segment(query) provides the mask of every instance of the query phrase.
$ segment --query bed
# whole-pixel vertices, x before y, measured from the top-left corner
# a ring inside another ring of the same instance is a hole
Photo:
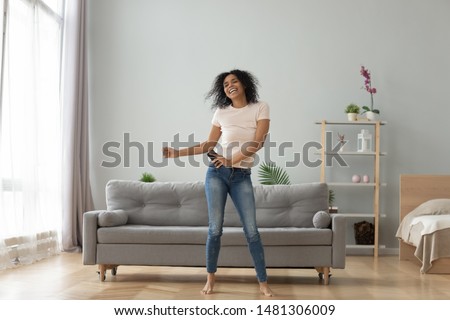
[[[450,274],[450,176],[434,175],[400,175],[400,224],[396,234],[400,242],[400,260],[409,260],[415,262],[420,265],[420,272],[429,274],[438,273]]]

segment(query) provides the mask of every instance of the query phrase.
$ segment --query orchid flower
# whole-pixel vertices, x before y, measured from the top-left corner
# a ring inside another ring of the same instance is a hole
[[[365,110],[363,113],[369,111],[379,114],[381,112],[377,109],[374,109],[373,106],[374,98],[373,100],[373,95],[377,92],[376,88],[372,87],[371,79],[371,75],[368,69],[367,69],[363,66],[361,66],[361,70],[360,71],[361,75],[365,78],[364,85],[365,90],[370,94],[371,99],[371,103],[370,108],[367,106],[363,106],[362,109]]]

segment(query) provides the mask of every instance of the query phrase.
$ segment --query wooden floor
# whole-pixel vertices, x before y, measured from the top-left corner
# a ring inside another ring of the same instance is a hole
[[[322,285],[313,269],[268,269],[269,281],[276,296],[272,298],[264,298],[259,293],[253,269],[221,268],[217,274],[216,294],[203,296],[199,293],[204,284],[205,268],[129,266],[120,266],[115,277],[108,272],[106,282],[99,282],[96,266],[83,266],[80,253],[64,253],[31,265],[0,271],[0,299],[28,299],[89,300],[97,299],[106,300],[222,300],[245,300],[268,299],[297,300],[410,300],[414,299],[425,300],[433,300],[450,299],[450,275],[420,275],[418,266],[410,262],[401,261],[395,256],[382,256],[377,259],[369,256],[348,256],[346,269],[333,269],[329,286]]]

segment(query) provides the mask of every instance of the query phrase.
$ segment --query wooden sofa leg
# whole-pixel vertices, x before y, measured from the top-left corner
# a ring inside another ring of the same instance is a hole
[[[111,269],[111,273],[114,277],[117,273],[117,271],[118,265],[103,264],[99,264],[98,267],[99,271],[98,272],[100,281],[105,281],[106,277],[106,271],[109,269]]]
[[[315,267],[315,268],[319,275],[319,278],[324,280],[324,284],[327,285],[329,284],[330,271],[330,267]]]
[[[330,268],[331,267],[325,267],[323,268],[324,280],[324,285],[328,285],[329,284]]]
[[[99,271],[98,272],[100,281],[105,281],[106,277],[106,265],[100,264],[98,266]]]

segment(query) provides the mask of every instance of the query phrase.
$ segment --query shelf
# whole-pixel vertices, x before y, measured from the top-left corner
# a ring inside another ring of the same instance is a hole
[[[325,155],[342,155],[347,156],[345,155],[354,156],[376,156],[376,153],[374,152],[362,152],[352,151],[348,152],[346,151],[340,152],[340,151],[338,152],[325,152]],[[384,156],[388,154],[385,152],[380,152],[379,154],[380,156]],[[316,152],[313,154],[320,155],[321,155],[321,152]]]
[[[340,187],[338,186],[353,187],[376,187],[376,183],[366,183],[362,182],[358,183],[348,182],[326,182],[328,186],[333,186]],[[388,184],[384,183],[380,183],[380,186],[385,186]]]
[[[347,218],[374,218],[374,214],[372,213],[333,213],[330,215],[338,215],[343,216]],[[386,216],[387,215],[383,214],[378,217],[382,218],[386,218]]]
[[[373,219],[375,228],[374,245],[368,246],[355,245],[349,247],[354,247],[358,249],[365,248],[372,248],[374,257],[378,257],[379,241],[379,231],[380,205],[379,201],[380,195],[380,187],[387,185],[380,182],[380,167],[381,157],[387,154],[381,151],[380,144],[380,136],[381,126],[387,123],[383,121],[369,121],[366,119],[359,119],[356,121],[332,121],[322,120],[314,123],[321,125],[321,143],[322,149],[315,153],[320,155],[322,161],[321,164],[320,181],[327,183],[330,188],[338,187],[359,188],[365,192],[368,191],[372,194],[373,200],[373,209],[372,213],[335,213],[341,215],[348,219],[360,218],[365,219]],[[369,148],[370,152],[359,152],[349,147],[347,152],[345,145],[341,152],[338,148],[331,150],[325,148],[332,138],[328,133],[327,127],[331,125],[354,126],[374,126],[368,129],[373,131],[373,148]],[[370,182],[366,183],[362,182],[356,183],[352,182],[351,179],[335,179],[349,182],[331,182],[327,181],[327,175],[334,167],[327,168],[326,163],[331,158],[336,156],[343,157],[361,156],[364,157],[373,157],[373,161],[369,161],[367,165],[368,169],[373,169],[373,177]]]
[[[376,249],[374,245],[363,245],[351,244],[347,244],[346,247],[346,255],[373,255],[376,251],[385,249],[387,247],[384,245],[378,245]]]
[[[347,247],[345,248],[358,249],[372,249],[376,246],[372,245],[363,245],[353,244],[349,244],[345,246]],[[385,245],[379,245],[378,248],[385,248]]]
[[[379,125],[384,125],[388,123],[384,121],[375,121],[362,120],[358,120],[356,121],[325,121],[325,124],[330,125],[375,125],[379,122],[381,124]],[[316,121],[315,124],[322,124],[322,121]]]

